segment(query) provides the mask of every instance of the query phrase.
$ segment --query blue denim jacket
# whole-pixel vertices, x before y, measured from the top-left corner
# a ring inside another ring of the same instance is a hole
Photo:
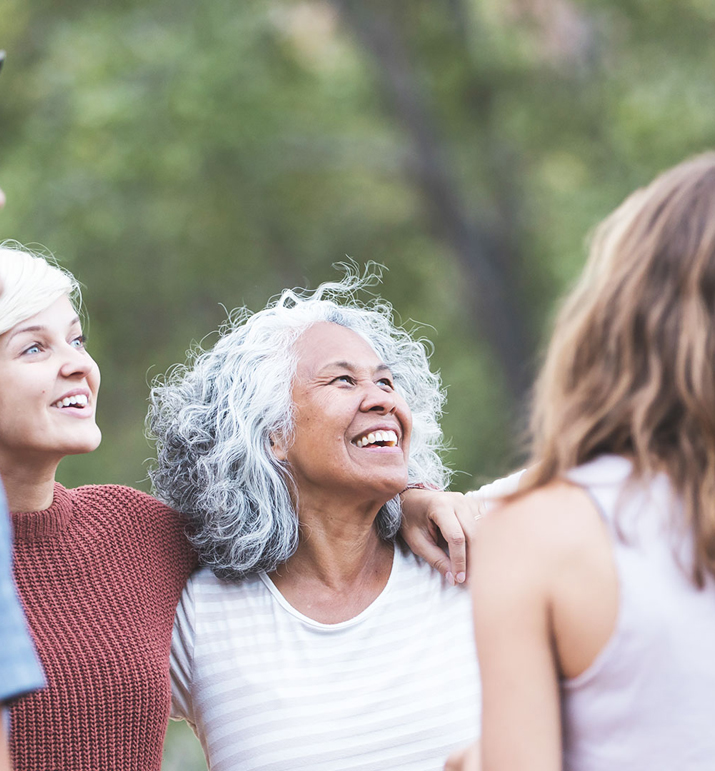
[[[0,486],[0,705],[45,686],[45,679],[25,619],[12,576],[12,532],[4,492]]]

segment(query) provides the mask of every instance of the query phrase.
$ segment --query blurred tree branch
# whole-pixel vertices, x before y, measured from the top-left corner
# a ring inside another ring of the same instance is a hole
[[[517,405],[521,403],[529,386],[534,347],[532,330],[526,304],[522,302],[518,268],[521,256],[518,252],[517,240],[510,231],[518,220],[515,210],[519,208],[512,170],[506,163],[500,163],[496,186],[501,212],[488,223],[470,214],[446,155],[424,86],[411,62],[395,13],[399,13],[402,4],[392,4],[388,11],[383,3],[366,0],[333,0],[343,17],[375,62],[378,81],[389,106],[412,146],[410,173],[414,176],[422,193],[434,227],[456,256],[463,272],[475,324],[488,341],[501,368],[510,393]],[[505,148],[493,147],[491,151],[495,157],[509,158]],[[463,12],[456,0],[451,0],[452,10],[458,18]],[[454,24],[456,30],[463,44],[462,24]],[[478,100],[487,110],[488,99],[483,93]]]

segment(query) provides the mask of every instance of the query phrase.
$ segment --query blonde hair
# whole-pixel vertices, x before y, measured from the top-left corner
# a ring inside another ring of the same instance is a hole
[[[532,424],[534,473],[527,490],[542,486],[572,468],[607,452],[632,457],[635,475],[665,471],[683,501],[685,513],[695,535],[696,553],[693,578],[702,587],[706,571],[715,576],[715,153],[711,152],[684,162],[660,175],[649,186],[635,192],[595,230],[586,270],[560,312],[535,392]]]
[[[46,309],[62,296],[67,295],[78,310],[80,303],[80,290],[78,282],[70,273],[42,255],[33,252],[15,241],[8,240],[0,243],[0,326],[0,335],[6,332],[17,324]]]

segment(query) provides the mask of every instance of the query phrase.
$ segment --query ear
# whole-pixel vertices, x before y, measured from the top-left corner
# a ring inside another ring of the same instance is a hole
[[[271,435],[269,439],[270,443],[271,451],[276,459],[281,462],[287,461],[287,448],[284,441],[277,435]]]

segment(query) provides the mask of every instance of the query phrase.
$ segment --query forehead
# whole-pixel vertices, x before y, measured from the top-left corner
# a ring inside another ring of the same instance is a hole
[[[0,340],[6,343],[16,336],[24,333],[31,334],[38,331],[57,332],[64,335],[68,328],[80,323],[77,313],[68,296],[62,295],[49,306],[18,323],[0,336]]]
[[[354,366],[376,367],[382,364],[381,360],[366,340],[351,330],[332,322],[317,322],[310,327],[296,340],[295,349],[298,357],[297,368],[298,374],[318,371],[323,367],[336,362],[348,362]]]

